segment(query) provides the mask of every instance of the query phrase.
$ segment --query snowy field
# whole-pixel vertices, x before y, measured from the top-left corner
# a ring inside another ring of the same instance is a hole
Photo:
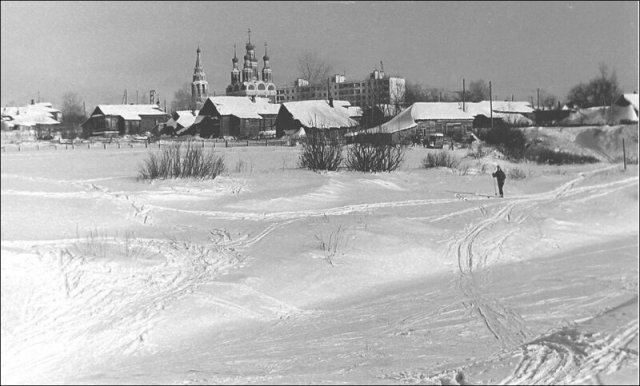
[[[605,164],[554,166],[500,162],[505,170],[521,169],[527,178],[506,180],[504,200],[495,197],[491,158],[463,160],[470,166],[465,172],[443,168],[423,169],[420,162],[431,150],[411,147],[399,172],[371,174],[344,171],[319,173],[297,168],[299,148],[275,147],[216,149],[225,159],[228,171],[216,180],[136,181],[138,166],[152,150],[140,148],[55,150],[6,152],[1,155],[2,383],[162,384],[262,384],[266,383],[451,384],[461,383],[548,384],[638,383],[638,165]],[[461,158],[467,150],[454,151]]]

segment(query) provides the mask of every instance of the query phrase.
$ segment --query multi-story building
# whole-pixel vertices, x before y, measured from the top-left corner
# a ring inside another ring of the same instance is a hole
[[[384,105],[399,108],[404,107],[405,95],[405,79],[400,77],[388,76],[382,71],[374,70],[367,79],[360,81],[346,81],[345,76],[339,74],[332,76],[326,84],[316,85],[311,85],[305,79],[297,79],[292,86],[278,88],[276,102],[281,103],[292,101],[326,99],[330,96],[337,100],[347,100],[354,106],[359,106],[363,108]]]
[[[237,58],[234,44],[234,56],[232,60],[233,66],[231,74],[231,83],[226,87],[226,96],[242,96],[267,98],[272,102],[276,102],[276,87],[273,82],[272,71],[269,64],[269,57],[267,53],[267,45],[265,41],[265,53],[263,57],[264,66],[261,72],[262,77],[260,78],[255,50],[255,46],[251,42],[250,29],[249,32],[249,39],[246,45],[246,53],[244,56],[244,63],[242,71],[238,68],[238,58]]]

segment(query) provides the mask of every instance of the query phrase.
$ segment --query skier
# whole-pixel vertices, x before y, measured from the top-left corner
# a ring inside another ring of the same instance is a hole
[[[496,165],[496,170],[492,175],[493,177],[497,179],[498,188],[499,188],[500,197],[503,197],[503,187],[506,176],[504,172],[501,169],[499,165]]]

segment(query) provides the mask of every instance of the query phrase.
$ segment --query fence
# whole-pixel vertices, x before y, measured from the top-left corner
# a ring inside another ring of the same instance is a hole
[[[50,142],[24,142],[16,144],[5,144],[1,145],[1,152],[14,151],[19,152],[23,151],[60,150],[67,150],[94,149],[98,150],[117,149],[140,149],[144,148],[151,149],[170,145],[177,142],[186,142],[186,140],[176,139],[168,139],[170,140],[148,141],[88,141],[68,143]],[[193,143],[200,144],[204,148],[231,148],[242,147],[273,146],[290,146],[287,140],[270,139],[258,140],[230,140],[216,139],[214,140],[192,140]]]

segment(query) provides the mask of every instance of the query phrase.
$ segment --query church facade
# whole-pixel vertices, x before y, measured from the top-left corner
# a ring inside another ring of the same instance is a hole
[[[265,53],[263,57],[264,66],[261,72],[258,68],[258,60],[256,57],[255,46],[251,41],[250,29],[249,31],[249,39],[245,47],[246,51],[244,58],[242,71],[238,67],[238,59],[236,53],[234,44],[234,56],[232,60],[233,67],[231,73],[231,82],[226,89],[226,95],[231,96],[242,96],[267,98],[275,104],[277,92],[272,76],[272,71],[269,64],[269,57],[267,51],[267,45],[265,42]]]

